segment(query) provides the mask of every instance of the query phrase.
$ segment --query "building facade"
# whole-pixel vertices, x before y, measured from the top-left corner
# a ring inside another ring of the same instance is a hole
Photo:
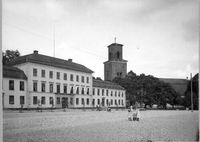
[[[96,107],[96,104],[102,104],[102,106],[108,106],[108,101],[111,105],[109,106],[118,107],[125,107],[125,91],[122,87],[117,85],[113,88],[108,88],[109,84],[114,87],[114,83],[110,82],[105,82],[107,86],[93,86],[93,83],[98,84],[94,80],[92,76],[93,71],[86,67],[82,65],[72,62],[72,59],[64,60],[44,55],[39,54],[38,51],[34,51],[34,53],[27,55],[19,57],[15,60],[13,62],[9,63],[9,67],[4,66],[3,87],[4,94],[3,96],[4,104],[4,108],[20,108],[22,104],[24,108],[35,108],[39,107],[48,108],[52,107],[55,108],[83,108]],[[99,101],[100,96],[93,94],[94,90],[96,90],[100,89],[111,91],[110,89],[116,90],[122,97],[117,97],[106,96]],[[12,74],[13,73],[7,74],[6,73],[11,71],[16,72],[16,71],[20,72],[13,77]],[[114,97],[117,101],[116,105],[110,102]],[[23,86],[23,90],[19,87]]]
[[[120,77],[124,78],[126,76],[127,72],[127,60],[124,60],[123,57],[123,46],[122,44],[114,43],[108,46],[108,61],[104,62],[104,79],[107,81],[111,81],[116,77]]]

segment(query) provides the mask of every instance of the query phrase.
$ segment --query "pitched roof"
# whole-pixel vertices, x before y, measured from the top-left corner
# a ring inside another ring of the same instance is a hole
[[[105,81],[96,79],[93,79],[93,87],[106,88],[111,89],[115,89],[126,90],[124,88],[119,85],[109,81]]]
[[[166,83],[168,83],[174,88],[176,92],[182,95],[184,94],[187,88],[188,83],[189,81],[185,79],[181,79],[167,78],[159,78],[160,80]]]
[[[12,78],[21,79],[25,79],[26,81],[27,78],[24,72],[21,70],[15,67],[13,67],[3,66],[3,77],[6,78]]]
[[[72,70],[79,71],[87,73],[93,73],[93,71],[86,67],[80,64],[75,63],[70,60],[65,60],[57,58],[44,55],[38,54],[37,50],[36,52],[35,50],[33,54],[29,54],[24,56],[21,56],[16,59],[12,62],[9,63],[9,65],[15,65],[24,63],[28,62],[40,64],[45,65],[61,68]]]

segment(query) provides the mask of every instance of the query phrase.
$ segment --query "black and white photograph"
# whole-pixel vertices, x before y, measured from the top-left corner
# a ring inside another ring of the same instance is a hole
[[[1,26],[0,71],[0,103],[1,125],[0,141],[7,142],[153,142],[162,141],[166,142],[183,141],[199,141],[199,0],[1,0]]]

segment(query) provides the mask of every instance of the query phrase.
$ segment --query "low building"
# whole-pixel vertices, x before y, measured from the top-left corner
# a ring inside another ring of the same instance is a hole
[[[24,108],[35,108],[39,107],[48,108],[52,107],[57,108],[72,108],[95,107],[95,104],[99,104],[98,103],[99,96],[93,95],[93,90],[96,90],[98,87],[111,93],[113,91],[117,92],[118,96],[112,97],[111,95],[103,97],[99,103],[104,104],[106,106],[103,100],[110,101],[111,106],[116,107],[116,106],[120,107],[125,106],[125,91],[122,87],[118,85],[114,85],[114,83],[101,81],[101,82],[93,80],[92,75],[93,71],[83,65],[72,62],[72,59],[66,60],[56,58],[44,55],[38,53],[38,51],[34,51],[34,53],[27,55],[18,57],[17,59],[10,63],[9,62],[9,67],[5,66],[4,65],[3,83],[4,99],[3,97],[4,104],[4,108],[19,108],[22,103]],[[116,101],[116,103],[112,103],[111,101]],[[95,84],[93,87],[93,83]]]
[[[125,89],[119,85],[109,81],[105,81],[94,79],[93,80],[93,100],[92,102],[93,106],[100,105],[98,106],[105,107],[117,107],[124,108],[126,103]]]

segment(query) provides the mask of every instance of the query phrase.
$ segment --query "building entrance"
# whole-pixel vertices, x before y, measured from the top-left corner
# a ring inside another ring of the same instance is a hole
[[[62,108],[68,108],[68,98],[67,97],[63,97],[62,100]]]

